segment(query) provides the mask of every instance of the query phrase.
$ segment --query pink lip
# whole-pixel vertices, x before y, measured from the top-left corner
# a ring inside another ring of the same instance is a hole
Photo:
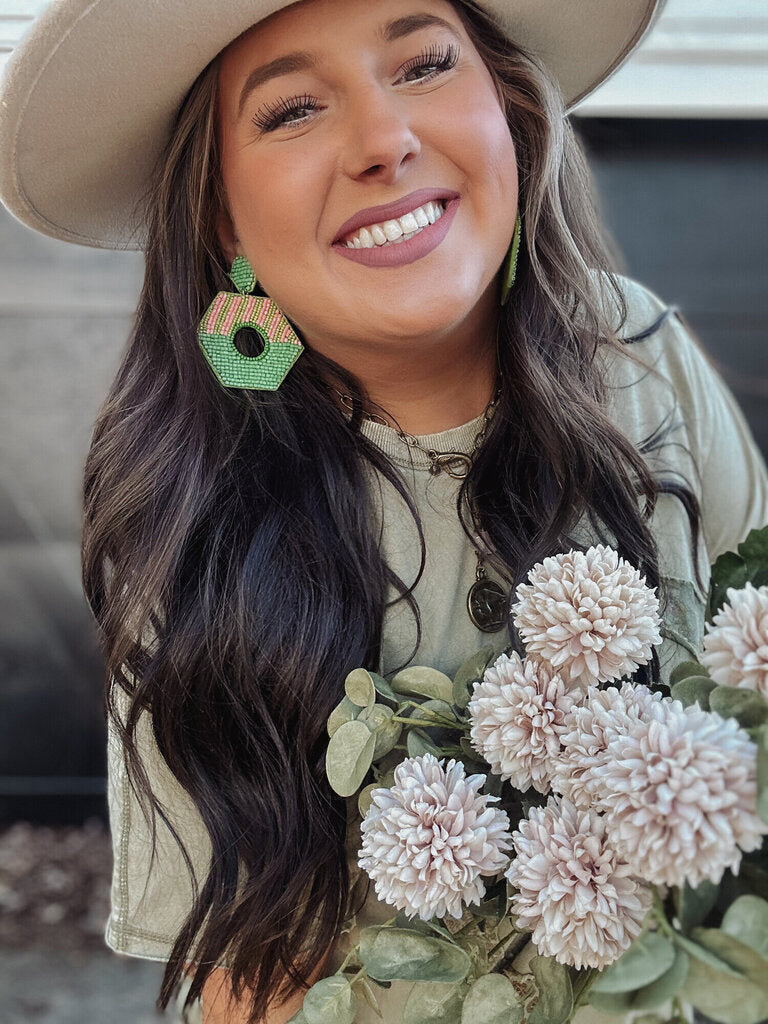
[[[349,248],[342,242],[335,242],[332,247],[338,254],[354,262],[370,267],[396,267],[406,265],[424,257],[438,246],[446,236],[459,206],[460,198],[456,193],[449,194],[432,190],[422,190],[389,207],[380,207],[360,212],[368,217],[373,211],[378,219],[361,219],[359,214],[347,224],[355,223],[357,228],[400,216],[429,201],[441,200],[446,204],[442,217],[406,241],[368,248]],[[354,232],[356,228],[348,228],[346,224],[343,234]],[[379,211],[388,211],[384,216]],[[399,209],[399,213],[389,211]]]
[[[446,204],[451,201],[459,198],[459,193],[450,190],[431,188],[424,188],[415,191],[399,200],[379,206],[364,209],[355,214],[341,226],[333,241],[334,245],[346,240],[346,236],[353,234],[363,227],[397,218],[431,201],[443,200]]]

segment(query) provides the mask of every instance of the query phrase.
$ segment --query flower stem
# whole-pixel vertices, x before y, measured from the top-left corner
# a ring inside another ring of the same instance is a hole
[[[656,886],[652,886],[653,900],[653,914],[661,930],[669,937],[674,940],[676,936],[675,930],[670,924],[668,920],[664,909],[663,902]]]

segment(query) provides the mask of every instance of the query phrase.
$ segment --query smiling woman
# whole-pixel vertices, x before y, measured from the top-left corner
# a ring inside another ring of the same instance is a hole
[[[325,777],[326,721],[357,665],[388,675],[406,664],[428,664],[452,675],[466,655],[489,643],[497,654],[515,643],[507,615],[514,585],[538,560],[568,547],[610,542],[669,601],[670,637],[641,675],[657,685],[700,639],[708,563],[768,517],[766,474],[733,401],[679,321],[642,287],[612,275],[590,203],[589,180],[563,111],[616,68],[641,37],[656,7],[654,0],[484,0],[300,0],[220,0],[213,13],[208,0],[57,0],[14,56],[0,89],[0,195],[16,215],[38,230],[89,245],[142,245],[147,277],[132,338],[96,427],[85,479],[84,581],[105,641],[109,675],[111,810],[115,850],[113,903],[106,941],[119,952],[169,961],[160,1000],[165,1005],[182,985],[208,1021],[286,1021],[300,1006],[305,985],[342,963],[360,927],[390,916],[359,875],[357,806],[336,796]],[[384,1020],[397,1024],[410,987],[398,980],[380,996]]]

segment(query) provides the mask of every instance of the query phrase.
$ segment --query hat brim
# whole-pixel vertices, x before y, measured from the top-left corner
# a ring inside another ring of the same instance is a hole
[[[57,0],[48,6],[8,60],[0,86],[0,199],[19,220],[42,233],[79,244],[107,248],[142,248],[144,227],[142,200],[182,99],[202,69],[236,37],[257,22],[289,5],[285,0],[220,0],[212,7],[210,0]],[[537,56],[550,70],[570,107],[590,93],[624,61],[640,41],[664,0],[482,0],[482,4],[511,38]]]

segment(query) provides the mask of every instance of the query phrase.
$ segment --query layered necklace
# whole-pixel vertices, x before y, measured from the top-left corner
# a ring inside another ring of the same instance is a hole
[[[486,437],[489,425],[497,407],[501,390],[498,388],[484,411],[480,427],[469,452],[443,451],[425,447],[416,437],[391,424],[383,417],[363,411],[364,419],[392,429],[403,444],[426,455],[429,461],[429,473],[434,476],[444,473],[452,479],[461,480],[466,478],[473,464],[475,457]],[[477,629],[485,633],[496,633],[506,626],[508,615],[508,594],[498,583],[488,577],[478,536],[474,538],[477,562],[474,581],[468,590],[466,604],[469,617]],[[353,414],[354,404],[350,397],[334,389],[346,411]]]

